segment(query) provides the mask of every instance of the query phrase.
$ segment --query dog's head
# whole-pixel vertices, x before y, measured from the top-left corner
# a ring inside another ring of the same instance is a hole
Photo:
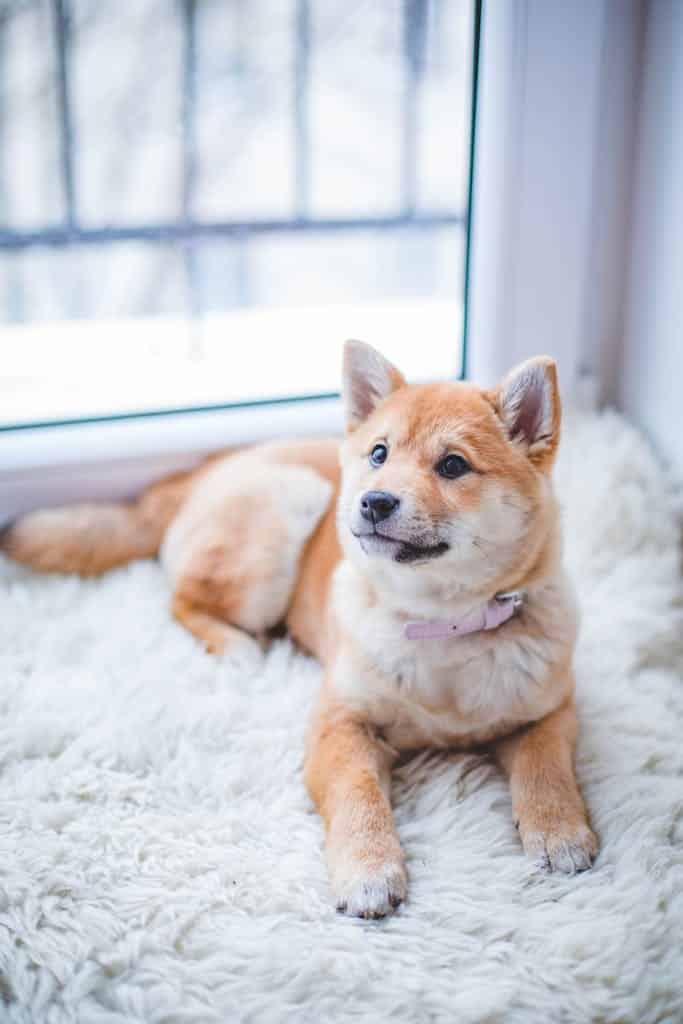
[[[537,357],[518,366],[495,389],[485,390],[461,381],[409,386],[399,371],[372,347],[352,340],[345,347],[342,385],[348,436],[342,446],[342,486],[339,504],[339,534],[346,556],[366,571],[383,576],[393,585],[446,578],[465,589],[510,586],[531,567],[555,522],[555,508],[549,476],[558,444],[561,414],[555,363],[548,357]]]

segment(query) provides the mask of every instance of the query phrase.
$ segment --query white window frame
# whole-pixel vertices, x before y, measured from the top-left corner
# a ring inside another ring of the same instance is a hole
[[[566,397],[610,398],[614,387],[614,360],[621,329],[629,231],[631,155],[634,148],[642,16],[640,0],[483,0],[477,128],[475,154],[467,351],[468,377],[491,384],[515,362],[541,351],[557,357]],[[339,399],[314,400],[21,430],[0,433],[0,525],[26,509],[80,499],[126,498],[163,474],[195,463],[207,452],[232,444],[279,437],[337,433],[342,428]]]

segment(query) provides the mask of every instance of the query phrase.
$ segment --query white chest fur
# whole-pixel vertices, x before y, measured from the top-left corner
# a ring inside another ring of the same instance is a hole
[[[332,674],[335,693],[379,728],[390,744],[400,750],[424,746],[471,745],[501,735],[544,715],[559,704],[571,686],[571,655],[576,633],[576,614],[571,588],[562,572],[529,594],[519,615],[494,631],[436,640],[410,640],[403,635],[406,620],[417,617],[381,600],[357,568],[343,561],[336,572],[334,584],[334,611],[344,637]],[[458,606],[443,609],[442,616],[463,614],[470,609],[461,601]]]

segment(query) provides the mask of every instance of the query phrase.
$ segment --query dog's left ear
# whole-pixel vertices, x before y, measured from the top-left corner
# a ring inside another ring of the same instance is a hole
[[[552,462],[559,442],[561,415],[561,403],[559,393],[556,364],[549,356],[539,356],[528,360],[511,371],[493,393],[493,402],[511,440],[524,446],[531,461],[541,468]]]
[[[389,361],[370,345],[356,340],[348,340],[344,345],[342,375],[342,393],[347,431],[351,432],[364,421],[389,394],[406,384],[405,378]]]

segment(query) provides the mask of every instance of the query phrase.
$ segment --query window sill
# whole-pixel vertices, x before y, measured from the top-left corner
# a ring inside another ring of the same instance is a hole
[[[169,473],[195,465],[209,452],[235,444],[265,440],[272,437],[317,436],[342,433],[341,402],[336,396],[201,411],[8,431],[0,435],[0,525],[33,508],[84,500],[126,499],[133,496],[149,483]]]

